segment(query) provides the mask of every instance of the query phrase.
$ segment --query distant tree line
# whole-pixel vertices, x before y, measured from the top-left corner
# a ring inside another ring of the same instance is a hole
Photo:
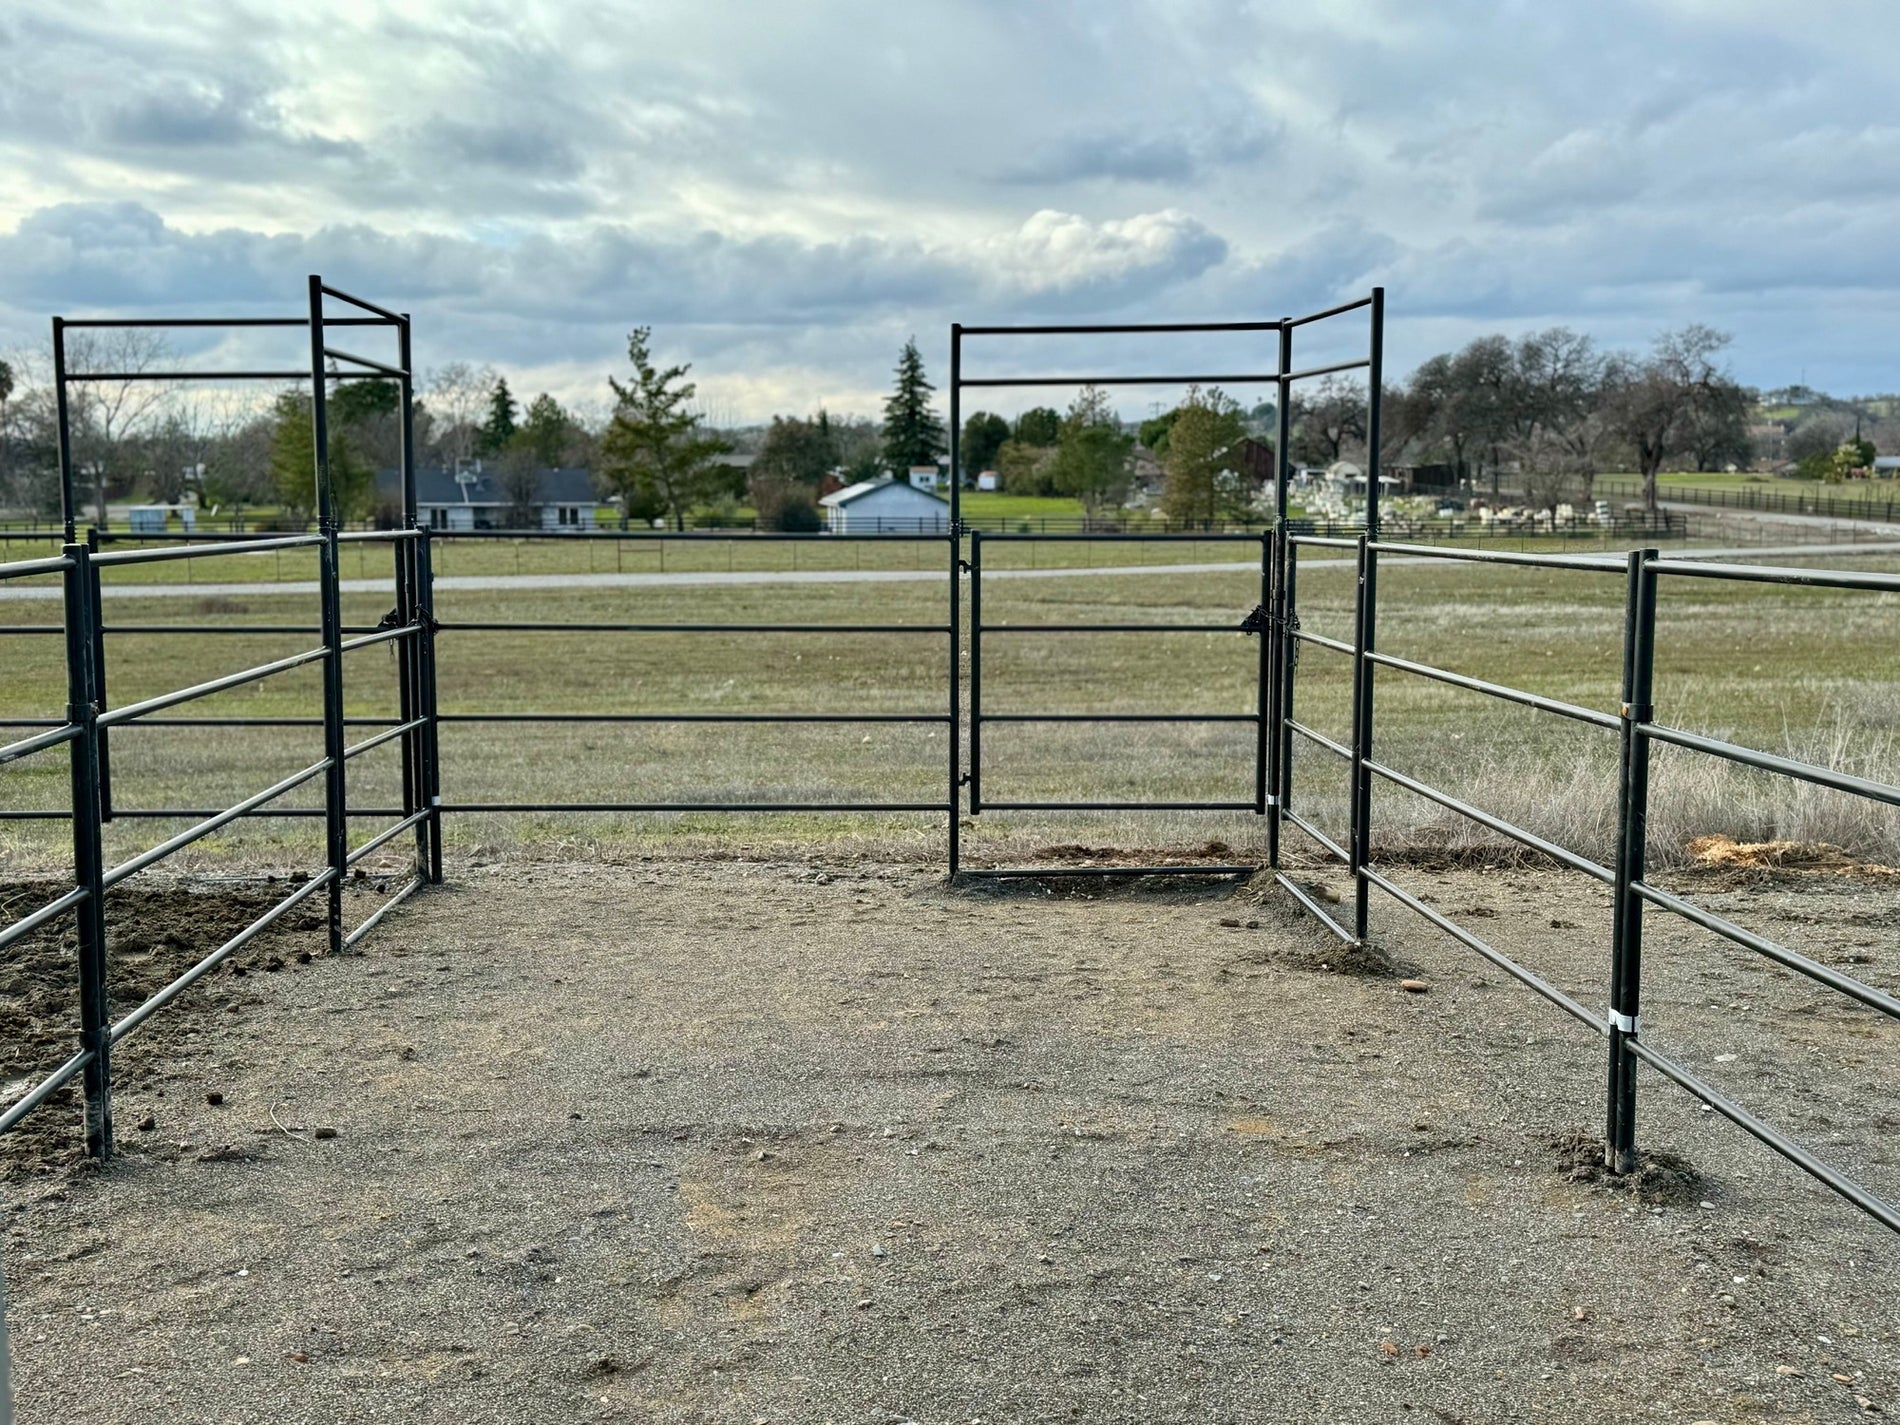
[[[1900,431],[1894,398],[1847,402],[1798,384],[1760,393],[1739,385],[1724,364],[1728,336],[1696,324],[1661,335],[1646,352],[1609,351],[1571,328],[1481,337],[1429,359],[1383,391],[1382,462],[1451,464],[1466,481],[1544,501],[1590,497],[1600,471],[1636,470],[1654,502],[1658,472],[1785,460],[1810,479],[1839,479],[1863,469]],[[941,461],[947,436],[914,338],[902,347],[881,422],[814,411],[743,431],[713,430],[686,364],[657,361],[649,327],[628,333],[628,377],[608,376],[611,409],[591,420],[543,391],[523,406],[495,369],[457,361],[431,370],[421,382],[415,417],[418,463],[455,471],[481,461],[507,494],[510,522],[533,523],[540,471],[555,466],[585,466],[631,522],[732,512],[748,501],[768,528],[817,529],[826,481],[850,483]],[[208,509],[278,508],[286,525],[301,526],[315,513],[309,394],[128,381],[74,384],[69,390],[78,498],[99,519],[109,499],[175,502],[192,493]],[[1141,478],[1159,478],[1166,512],[1190,520],[1254,513],[1258,486],[1239,475],[1242,440],[1274,445],[1278,413],[1270,402],[1244,410],[1221,390],[1191,390],[1180,404],[1135,425],[1124,422],[1101,390],[1086,388],[1063,410],[1038,405],[1012,418],[977,410],[960,429],[961,475],[995,470],[1005,491],[1076,498],[1090,514],[1121,505]],[[44,356],[0,361],[0,507],[49,514],[59,507],[53,398]],[[394,519],[396,510],[376,508],[374,473],[400,462],[397,389],[385,381],[336,382],[328,400],[331,469],[345,517]],[[1314,467],[1367,458],[1365,386],[1331,376],[1295,389],[1288,414],[1293,462]],[[152,329],[68,332],[70,370],[159,371],[176,356]]]

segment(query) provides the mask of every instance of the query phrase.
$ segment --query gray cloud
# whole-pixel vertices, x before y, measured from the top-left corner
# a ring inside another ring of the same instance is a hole
[[[1691,318],[1731,329],[1744,376],[1890,387],[1888,327],[1900,303],[1890,257],[1900,222],[1900,125],[1873,100],[1900,70],[1900,28],[1883,0],[1838,0],[1827,25],[1770,0],[1571,0],[1509,8],[1484,0],[1342,0],[1319,11],[1244,0],[1068,0],[1036,7],[975,0],[874,8],[838,0],[771,8],[719,4],[454,0],[311,11],[260,0],[205,0],[168,10],[115,0],[81,11],[55,0],[13,0],[0,35],[0,342],[32,339],[51,310],[281,309],[314,269],[414,308],[431,352],[547,371],[613,360],[626,326],[650,321],[705,362],[705,374],[755,393],[875,389],[903,335],[940,333],[951,319],[1275,315],[1388,284],[1396,363],[1489,328],[1562,321],[1627,341]]]

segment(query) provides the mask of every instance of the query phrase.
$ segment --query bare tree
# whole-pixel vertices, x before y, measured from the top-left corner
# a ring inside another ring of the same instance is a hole
[[[443,467],[453,472],[475,456],[483,416],[498,376],[493,368],[457,361],[429,371],[424,387],[427,406],[434,419],[432,433],[435,453]]]
[[[102,527],[107,522],[107,494],[110,483],[125,479],[130,444],[164,403],[169,384],[161,380],[134,379],[115,381],[80,381],[70,385],[68,405],[76,469],[89,470],[93,480],[96,519]],[[67,332],[65,343],[67,373],[127,373],[135,376],[157,370],[171,354],[163,332],[148,328],[83,328]]]
[[[1722,389],[1735,385],[1716,360],[1731,338],[1703,325],[1693,324],[1660,336],[1648,358],[1613,360],[1604,384],[1603,415],[1611,431],[1632,452],[1644,481],[1646,506],[1653,511],[1657,505],[1657,476],[1665,459],[1679,448],[1688,423],[1722,397]]]

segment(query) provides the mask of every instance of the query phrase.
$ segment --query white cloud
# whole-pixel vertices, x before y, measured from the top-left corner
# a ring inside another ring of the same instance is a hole
[[[197,0],[189,6],[12,0],[0,24],[0,345],[35,337],[51,310],[283,309],[314,268],[415,310],[427,360],[466,357],[577,385],[615,362],[626,327],[645,322],[753,413],[882,387],[896,343],[915,330],[931,355],[951,320],[1279,315],[1388,283],[1395,364],[1486,329],[1560,320],[1623,341],[1690,318],[1732,329],[1743,376],[1890,387],[1888,327],[1900,299],[1889,258],[1900,223],[1900,129],[1884,102],[1900,59],[1900,23],[1887,0],[1842,0],[1827,22],[1768,0],[1566,0],[1507,8],[1486,0],[1343,0],[1319,9],[1245,0],[1064,0],[1035,7],[976,0],[873,6],[829,0],[793,7],[623,0],[390,0],[313,10],[261,0]]]

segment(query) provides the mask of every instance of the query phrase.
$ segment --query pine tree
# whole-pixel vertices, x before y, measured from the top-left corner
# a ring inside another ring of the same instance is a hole
[[[550,393],[538,394],[530,403],[517,433],[518,439],[530,449],[539,463],[545,467],[558,467],[563,464],[575,432],[573,420]]]
[[[884,458],[893,472],[900,474],[913,465],[935,465],[945,442],[944,425],[930,405],[930,395],[935,388],[926,378],[914,337],[905,343],[896,372],[896,385],[893,395],[886,400],[882,434]]]
[[[478,450],[485,456],[497,455],[506,449],[517,431],[517,405],[504,377],[498,376],[490,393],[489,412],[478,436]]]
[[[298,392],[285,392],[275,401],[268,470],[288,522],[305,525],[317,510],[314,434],[309,396]],[[373,472],[357,455],[342,429],[333,426],[330,431],[330,477],[339,516],[343,520],[361,517],[369,500]]]
[[[717,456],[731,449],[728,441],[702,432],[703,414],[691,408],[697,385],[685,380],[691,364],[657,368],[650,354],[650,327],[639,327],[628,334],[628,358],[634,369],[634,381],[625,384],[609,376],[617,405],[610,425],[601,442],[601,469],[630,509],[655,506],[672,514],[677,529],[684,530],[686,515],[715,492],[719,474]]]
[[[1186,402],[1179,408],[1169,433],[1162,504],[1169,519],[1195,523],[1210,522],[1232,512],[1239,445],[1246,432],[1239,406],[1217,388],[1206,391],[1191,387]]]

